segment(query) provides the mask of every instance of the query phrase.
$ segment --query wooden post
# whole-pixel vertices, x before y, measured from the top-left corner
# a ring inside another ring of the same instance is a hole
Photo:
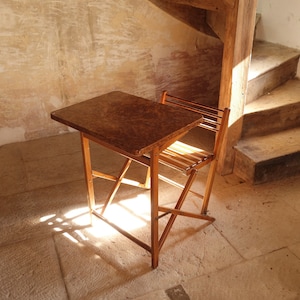
[[[257,0],[236,0],[233,7],[228,7],[226,11],[226,24],[224,42],[223,60],[220,91],[219,107],[223,108],[227,106],[231,108],[228,130],[225,137],[218,163],[218,172],[222,174],[227,174],[232,173],[234,161],[234,147],[240,138],[242,129],[242,120],[246,96],[249,66],[252,49],[254,35]]]
[[[151,175],[151,231],[151,246],[152,264],[152,268],[154,268],[155,269],[158,265],[159,254],[158,227],[158,166],[159,150],[156,146],[151,153],[150,161]]]

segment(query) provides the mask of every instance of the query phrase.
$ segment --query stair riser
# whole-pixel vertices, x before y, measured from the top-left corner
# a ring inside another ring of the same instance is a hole
[[[299,56],[289,60],[277,67],[265,73],[260,76],[253,79],[248,82],[247,97],[247,104],[257,99],[261,96],[266,94],[272,90],[285,82],[290,79],[295,77],[297,70],[297,65],[299,60]]]
[[[236,160],[234,169],[234,173],[241,178],[247,182],[251,184],[260,184],[277,180],[297,175],[300,175],[300,151],[295,153],[290,154],[285,156],[279,157],[258,163],[252,161],[242,153],[237,150],[236,153]]]
[[[245,108],[243,119],[243,128],[240,140],[235,147],[235,156],[234,173],[247,182],[251,184],[260,184],[300,174],[300,147],[299,143],[300,131],[300,81],[295,78],[299,61],[299,51],[276,44],[261,42],[255,42],[251,64],[249,72],[249,79],[247,93],[247,102]]]
[[[300,101],[297,103],[295,103],[281,107],[276,108],[245,115],[244,116],[242,135],[242,139],[243,138],[254,136],[260,136],[295,127],[300,126]]]

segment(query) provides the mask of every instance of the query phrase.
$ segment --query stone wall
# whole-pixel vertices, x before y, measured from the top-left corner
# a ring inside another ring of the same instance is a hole
[[[258,0],[258,11],[261,15],[261,19],[257,26],[256,37],[257,39],[271,42],[276,44],[280,44],[289,47],[300,50],[300,37],[299,33],[300,23],[300,0],[289,0],[288,5],[286,5],[286,2],[279,0]],[[297,77],[300,78],[300,63],[299,61],[297,73]]]
[[[218,97],[222,55],[222,45],[218,40],[200,33],[168,15],[148,1],[134,0],[100,0],[2,0],[0,6],[0,145],[58,134],[67,131],[67,128],[50,119],[50,111],[114,90],[120,90],[151,99],[157,100],[162,90],[167,89],[174,94],[204,101],[217,102]]]

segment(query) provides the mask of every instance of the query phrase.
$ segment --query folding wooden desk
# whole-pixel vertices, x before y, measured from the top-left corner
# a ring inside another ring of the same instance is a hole
[[[100,218],[105,221],[116,229],[121,233],[151,253],[152,259],[152,268],[158,267],[159,244],[158,223],[158,175],[159,153],[182,136],[202,121],[201,115],[178,108],[172,107],[122,92],[116,91],[60,109],[51,113],[51,118],[55,120],[80,131],[81,137],[85,172],[88,194],[88,202],[90,213]],[[116,152],[130,159],[138,162],[150,167],[151,213],[151,245],[149,246],[110,222],[100,213],[95,208],[95,199],[93,183],[93,179],[97,174],[92,170],[89,146],[89,139]]]

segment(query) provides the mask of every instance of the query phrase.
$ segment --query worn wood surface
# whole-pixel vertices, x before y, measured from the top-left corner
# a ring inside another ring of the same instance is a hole
[[[182,134],[187,132],[192,128],[198,125],[202,120],[202,116],[197,113],[192,112],[188,112],[182,109],[168,106],[139,97],[121,92],[113,92],[88,100],[87,100],[56,111],[51,114],[53,119],[76,129],[94,138],[106,147],[131,154],[140,156],[150,151],[155,147],[163,147],[165,143],[172,142]]]
[[[253,41],[257,0],[237,0],[233,9],[228,11],[226,17],[226,28],[224,42],[223,62],[219,104],[220,107],[230,107],[231,110],[228,129],[222,149],[219,160],[218,171],[223,174],[227,174],[232,172],[234,160],[234,151],[233,147],[240,138],[242,130],[242,119],[246,97],[248,77],[248,73],[251,54]]]

